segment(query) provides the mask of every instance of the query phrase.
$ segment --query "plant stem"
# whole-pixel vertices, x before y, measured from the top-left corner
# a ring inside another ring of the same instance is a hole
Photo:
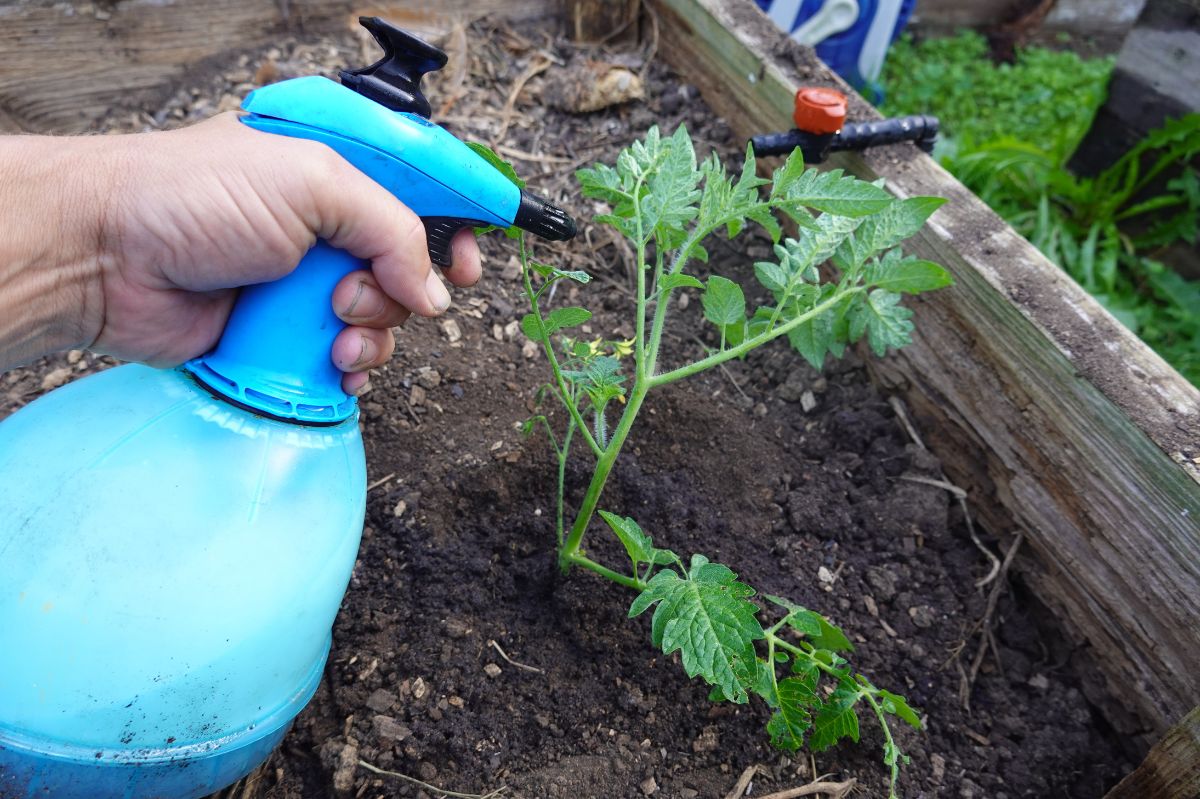
[[[646,381],[639,381],[634,387],[618,424],[608,444],[598,457],[592,477],[566,543],[560,550],[559,559],[560,565],[565,571],[574,562],[573,558],[578,554],[583,536],[596,510],[601,493],[648,390]]]
[[[763,333],[735,347],[718,352],[700,360],[668,372],[656,375],[649,379],[649,387],[653,388],[670,383],[738,357],[774,339],[786,334],[799,325],[814,318],[833,307],[850,295],[863,291],[865,287],[857,286],[836,293],[808,311],[789,320],[781,326]]]
[[[569,391],[563,376],[541,313],[530,275],[529,260],[525,241],[523,236],[520,240],[520,255],[524,288],[531,305],[533,315],[536,321],[542,345],[550,364],[561,399],[596,457],[600,457],[603,451],[592,436],[586,424],[582,419]]]
[[[564,560],[573,565],[577,565],[595,572],[615,583],[640,591],[646,589],[646,583],[639,579],[618,573],[578,552],[561,555],[560,562]]]
[[[565,485],[565,472],[574,431],[576,427],[574,418],[570,418],[562,447],[558,452],[557,498],[556,509],[556,522],[557,544],[561,549],[564,539],[564,507]]]
[[[867,691],[864,686],[863,696],[869,704],[874,712],[886,738],[885,752],[894,752],[895,759],[890,764],[891,774],[888,799],[897,799],[897,795],[895,790],[899,775],[899,753],[897,749],[888,723],[883,710],[871,691]]]

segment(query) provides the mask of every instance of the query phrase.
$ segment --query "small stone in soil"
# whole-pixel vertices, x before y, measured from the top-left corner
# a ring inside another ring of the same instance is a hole
[[[424,681],[421,677],[417,677],[412,684],[412,693],[414,698],[418,700],[422,699],[426,694],[428,689]]]
[[[946,761],[940,754],[933,754],[930,756],[931,770],[931,778],[934,784],[940,785],[944,778],[945,774]]]
[[[495,663],[489,663],[484,666],[484,671],[486,675],[493,678],[497,677],[502,673],[502,669]]]
[[[41,386],[42,390],[47,391],[60,387],[69,381],[72,375],[72,370],[67,367],[60,367],[50,372],[44,376],[41,382]]]
[[[442,324],[442,330],[450,343],[454,343],[462,339],[462,335],[461,329],[456,321],[452,319],[447,319]]]
[[[817,407],[817,402],[815,396],[811,390],[806,390],[801,394],[800,401],[802,410],[806,413],[810,412]]]
[[[692,743],[692,750],[697,753],[717,751],[719,744],[719,736],[717,727],[712,724],[703,728],[700,734]]]
[[[926,629],[932,627],[936,620],[936,615],[934,610],[930,607],[926,605],[918,605],[920,606],[911,607],[908,612],[913,624],[919,628]]]
[[[353,790],[355,774],[358,767],[358,747],[348,743],[338,755],[337,764],[332,780],[335,792],[340,795],[347,795]]]
[[[395,694],[382,688],[374,691],[368,698],[365,703],[368,708],[378,713],[385,713],[393,707],[396,702],[397,698]]]
[[[1028,681],[1029,686],[1037,690],[1044,691],[1050,687],[1049,679],[1043,674],[1034,674]]]
[[[372,719],[372,724],[375,735],[381,738],[390,740],[401,741],[407,738],[411,735],[411,730],[407,727],[397,722],[395,718],[383,715],[377,715]]]
[[[654,777],[650,776],[641,782],[639,786],[643,794],[647,796],[653,795],[658,789],[657,783]]]
[[[884,567],[873,567],[867,570],[866,577],[867,581],[874,590],[875,595],[879,601],[888,602],[896,596],[896,577],[892,572]]]

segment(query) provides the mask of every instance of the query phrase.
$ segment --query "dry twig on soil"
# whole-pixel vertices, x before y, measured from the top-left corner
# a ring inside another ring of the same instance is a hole
[[[507,790],[506,785],[485,794],[472,794],[446,790],[401,773],[382,769],[360,759],[358,765],[376,774],[396,778],[425,789],[439,796],[452,797],[459,799],[492,799],[499,796]]]
[[[740,776],[731,791],[726,795],[725,799],[741,799],[754,776],[758,767],[756,764],[747,767]]]
[[[992,621],[995,613],[999,598],[1007,584],[1005,578],[1016,554],[1024,539],[1024,531],[1018,531],[1004,558],[997,578],[989,594],[985,611],[975,629],[980,630],[980,641],[967,678],[962,698],[964,710],[970,711],[970,695],[991,640]]]
[[[488,644],[494,648],[505,661],[517,668],[531,672],[541,674],[546,673],[542,669],[522,663],[516,661],[509,657],[507,654],[495,640],[489,639]]]
[[[837,782],[817,781],[804,786],[764,795],[759,799],[795,799],[802,797],[823,794],[836,799],[842,799],[858,784],[853,778],[843,782]]]

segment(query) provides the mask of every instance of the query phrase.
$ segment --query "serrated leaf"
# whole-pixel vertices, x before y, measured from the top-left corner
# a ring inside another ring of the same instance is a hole
[[[834,341],[828,313],[822,313],[797,325],[787,332],[787,337],[792,347],[804,357],[806,361],[816,369],[820,369],[823,365],[825,354],[830,351]]]
[[[864,223],[861,219],[846,217],[830,214],[824,214],[815,220],[813,229],[800,229],[797,239],[786,239],[783,248],[785,254],[781,262],[791,275],[811,280],[815,278],[815,268],[830,257],[843,242],[851,238]]]
[[[922,259],[902,257],[897,249],[887,251],[883,257],[867,265],[864,278],[866,284],[890,291],[914,294],[937,289],[953,284],[953,279],[948,271],[936,263]]]
[[[654,547],[651,539],[631,517],[622,517],[607,511],[599,510],[598,513],[622,542],[635,568],[641,563],[661,565],[674,561],[670,552]]]
[[[737,283],[720,276],[715,275],[710,277],[702,297],[702,303],[706,319],[719,326],[729,325],[743,319],[745,315],[745,301],[743,291]]]
[[[764,595],[764,598],[788,611],[784,619],[785,624],[806,637],[815,637],[820,635],[822,631],[820,621],[822,617],[818,614],[785,598],[773,595]]]
[[[783,165],[775,170],[772,177],[773,185],[771,195],[772,199],[786,197],[788,193],[805,172],[805,167],[802,150],[796,147],[787,157]]]
[[[804,677],[789,677],[778,682],[778,707],[767,726],[772,745],[787,751],[795,751],[803,745],[805,735],[812,725],[811,708],[820,705],[820,700],[814,690],[814,686]]]
[[[764,598],[788,611],[784,619],[786,625],[802,635],[817,649],[833,652],[842,651],[853,651],[853,646],[843,632],[822,615],[795,603],[785,598],[773,595],[764,595]]]
[[[809,742],[810,749],[817,752],[827,749],[843,738],[849,738],[855,742],[859,741],[859,723],[854,707],[861,695],[858,691],[852,691],[839,687],[824,702],[812,720],[812,732]]]
[[[754,593],[750,587],[736,581],[736,574],[723,565],[711,563],[701,555],[694,555],[686,579],[672,570],[659,571],[631,606],[630,615],[636,616],[657,602],[652,622],[652,635],[655,642],[667,656],[678,650],[685,670],[690,677],[700,676],[709,684],[719,686],[726,697],[739,704],[747,701],[746,675],[754,673],[755,652],[753,642],[765,636],[756,616],[757,606],[746,599]]]
[[[913,325],[910,319],[912,312],[899,304],[900,295],[881,289],[875,289],[850,310],[851,341],[856,340],[865,329],[872,351],[879,356],[885,355],[888,348],[900,348],[909,343]]]
[[[754,264],[755,274],[761,284],[770,291],[777,294],[782,293],[788,285],[788,274],[782,265],[772,262],[761,261]]]
[[[757,659],[755,673],[748,682],[751,691],[759,696],[771,707],[778,707],[779,701],[775,687],[774,674],[774,666],[761,659]]]
[[[553,310],[545,317],[543,323],[546,335],[551,335],[559,330],[580,325],[588,321],[592,316],[591,312],[579,307],[567,307]],[[543,338],[537,324],[537,318],[535,314],[529,313],[522,318],[520,325],[525,335],[534,341],[541,342]]]
[[[798,176],[787,181],[784,189],[775,195],[802,206],[845,217],[862,217],[881,212],[895,202],[894,198],[881,188],[871,183],[843,174],[842,170],[821,171],[816,169],[808,169]]]
[[[548,333],[556,332],[561,329],[577,326],[585,323],[591,319],[591,312],[581,307],[565,307],[552,310],[545,318],[545,325]]]
[[[557,279],[566,278],[584,284],[591,282],[592,276],[585,271],[579,270],[561,270],[553,266],[530,260],[529,267],[542,277],[549,279]]]
[[[913,197],[893,203],[881,212],[865,219],[853,238],[839,250],[835,261],[842,270],[858,267],[875,254],[891,248],[918,232],[929,217],[946,201],[942,198],[928,197]]]
[[[686,236],[685,225],[697,216],[699,210],[697,206],[702,194],[697,187],[702,175],[697,167],[692,142],[684,125],[680,125],[673,136],[661,142],[657,152],[652,152],[648,167],[647,192],[640,200],[644,221],[644,236],[649,237],[652,233],[666,249],[677,247]]]
[[[680,287],[704,288],[704,284],[698,279],[691,275],[682,273],[664,275],[659,284],[659,289],[663,291]]]
[[[921,721],[914,709],[909,706],[905,698],[880,688],[879,694],[882,708],[886,712],[897,716],[916,729],[922,729]]]

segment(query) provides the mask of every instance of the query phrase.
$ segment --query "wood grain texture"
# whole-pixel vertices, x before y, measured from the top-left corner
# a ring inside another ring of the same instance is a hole
[[[117,103],[164,93],[195,65],[226,53],[263,47],[286,35],[318,34],[353,26],[359,13],[383,15],[403,26],[426,34],[445,28],[456,17],[474,18],[496,12],[510,18],[555,13],[557,0],[440,0],[277,0],[126,0],[98,3],[45,0],[0,0],[0,132],[81,132]]]
[[[869,359],[877,381],[907,398],[952,479],[967,490],[989,529],[1001,535],[1024,528],[1036,559],[1025,558],[1024,573],[1031,586],[1074,632],[1086,640],[1112,694],[1128,700],[1144,728],[1160,733],[1200,700],[1200,437],[1200,393],[1116,321],[1088,295],[931,159],[906,144],[843,157],[834,164],[870,180],[882,175],[897,196],[934,195],[950,199],[907,248],[944,265],[954,274],[956,286],[913,301],[916,328],[913,345],[886,359]],[[656,0],[653,5],[662,20],[662,53],[742,135],[789,128],[793,93],[799,82],[846,87],[811,54],[780,35],[749,0]],[[876,118],[876,112],[855,96],[851,119]]]
[[[1139,767],[1105,795],[1105,799],[1193,799],[1200,796],[1200,707],[1197,707],[1175,726],[1152,748]]]

